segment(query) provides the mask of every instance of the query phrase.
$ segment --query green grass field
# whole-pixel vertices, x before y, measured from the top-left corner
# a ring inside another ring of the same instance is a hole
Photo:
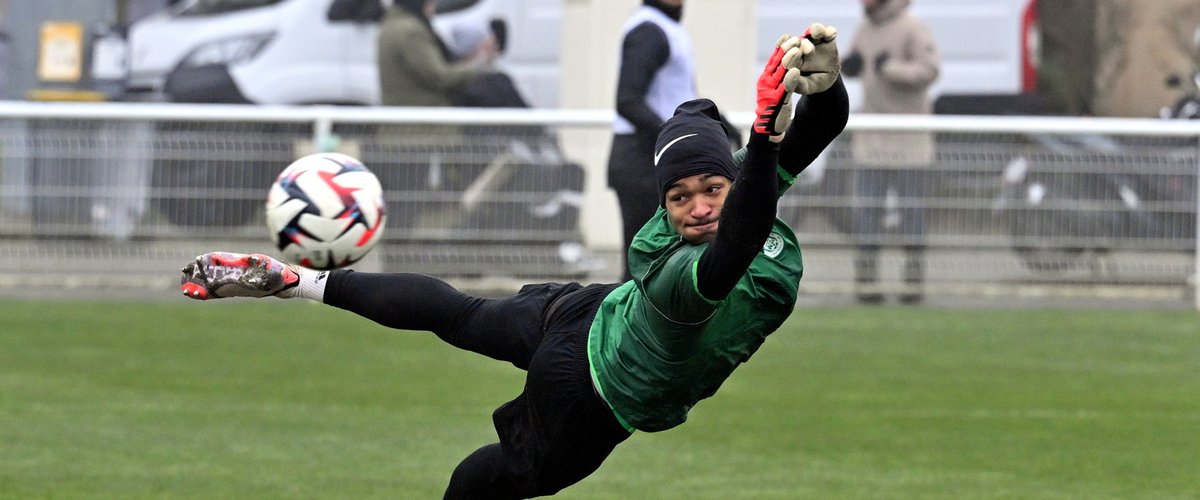
[[[1003,498],[1200,498],[1200,315],[1186,312],[1004,311],[802,308],[715,397],[698,405],[686,425],[664,433],[636,435],[619,448],[597,474],[559,495],[564,498],[933,498],[960,499]],[[194,304],[181,299],[161,304],[0,302],[0,498],[438,498],[457,460],[494,438],[489,412],[519,392],[523,373],[506,364],[457,351],[427,334],[387,330],[344,312],[309,303],[247,300]]]

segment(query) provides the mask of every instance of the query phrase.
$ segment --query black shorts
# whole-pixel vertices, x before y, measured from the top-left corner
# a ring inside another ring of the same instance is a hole
[[[592,285],[584,287],[577,285],[568,294],[561,294],[561,285],[546,285],[545,291],[559,296],[549,303],[543,316],[544,334],[530,361],[524,391],[515,399],[498,408],[493,414],[507,473],[523,486],[521,490],[549,494],[575,483],[595,471],[616,446],[630,436],[597,393],[593,385],[588,363],[587,342],[589,328],[601,302],[617,285]],[[526,287],[521,293],[537,293],[537,288]]]

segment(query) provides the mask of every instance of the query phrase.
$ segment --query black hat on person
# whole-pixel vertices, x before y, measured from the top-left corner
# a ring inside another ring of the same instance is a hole
[[[714,103],[707,99],[695,99],[684,103],[677,107],[674,115],[660,126],[654,154],[656,178],[660,187],[660,205],[665,205],[665,195],[670,186],[680,179],[698,174],[711,173],[722,175],[732,180],[736,178],[738,169],[733,160],[728,140],[719,111]]]
[[[649,6],[653,7],[661,11],[676,22],[681,20],[683,6],[681,5],[676,6],[667,4],[660,0],[643,0],[643,4]]]

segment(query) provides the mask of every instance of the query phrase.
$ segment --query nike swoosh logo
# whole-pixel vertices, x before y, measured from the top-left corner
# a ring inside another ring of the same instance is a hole
[[[654,165],[657,166],[662,156],[666,151],[669,148],[676,143],[682,140],[693,136],[697,136],[697,133],[694,133],[686,135],[677,138],[669,142],[659,151],[654,155]]]

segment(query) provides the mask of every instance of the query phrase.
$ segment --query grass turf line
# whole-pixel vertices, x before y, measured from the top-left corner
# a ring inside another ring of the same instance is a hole
[[[800,309],[712,399],[698,404],[686,425],[660,434],[640,433],[619,448],[597,474],[560,494],[564,498],[1193,498],[1200,496],[1200,378],[1200,316],[1189,312],[987,311],[883,308]],[[509,365],[455,350],[428,334],[390,331],[348,313],[304,302],[235,300],[218,303],[149,303],[0,302],[0,497],[239,498],[438,498],[452,469],[463,456],[494,439],[489,413],[520,390],[523,373]]]

